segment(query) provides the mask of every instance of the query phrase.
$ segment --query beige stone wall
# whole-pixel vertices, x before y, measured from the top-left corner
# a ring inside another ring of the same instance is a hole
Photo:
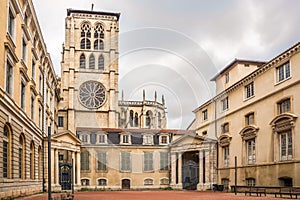
[[[86,171],[81,170],[81,179],[90,179],[90,185],[85,187],[91,188],[116,189],[122,189],[122,179],[131,179],[131,189],[148,188],[164,188],[169,186],[161,183],[161,179],[165,178],[169,179],[169,171],[160,171],[160,157],[159,152],[168,152],[167,148],[158,147],[132,146],[123,146],[121,147],[99,147],[89,148],[85,149],[90,153],[90,170]],[[122,172],[120,166],[120,161],[121,157],[120,155],[122,151],[129,152],[131,153],[131,172]],[[107,158],[107,172],[101,172],[97,170],[97,151],[106,152]],[[144,172],[143,166],[144,158],[144,152],[153,152],[153,164],[154,170],[150,172]],[[107,179],[107,186],[99,186],[97,182],[100,178]],[[145,185],[144,180],[149,178],[153,180],[153,185]]]

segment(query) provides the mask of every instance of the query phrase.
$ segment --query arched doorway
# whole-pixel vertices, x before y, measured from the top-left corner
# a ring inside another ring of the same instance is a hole
[[[182,159],[183,163],[182,168],[182,179],[183,189],[191,190],[195,190],[197,189],[197,185],[199,182],[199,151],[195,151],[191,152],[185,152],[183,155]]]
[[[125,190],[129,190],[130,188],[130,180],[128,179],[123,179],[122,182],[122,189]]]

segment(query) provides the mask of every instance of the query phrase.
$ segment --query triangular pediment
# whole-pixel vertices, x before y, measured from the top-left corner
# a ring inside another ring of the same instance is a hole
[[[58,142],[63,142],[71,144],[79,144],[79,145],[81,144],[81,140],[75,136],[75,134],[69,131],[65,131],[52,135],[52,140]]]
[[[188,134],[186,134],[184,135],[179,138],[175,140],[170,144],[173,146],[180,146],[190,144],[201,144],[204,140],[204,138],[200,136]]]

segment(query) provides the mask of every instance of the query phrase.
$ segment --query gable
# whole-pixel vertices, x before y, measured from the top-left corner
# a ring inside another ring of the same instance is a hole
[[[52,136],[53,141],[54,140],[63,142],[68,143],[74,144],[79,143],[80,145],[81,141],[72,133],[67,131],[68,132],[59,133]]]
[[[172,145],[180,146],[190,144],[199,144],[203,142],[205,140],[202,137],[190,135],[184,135],[182,136],[174,141],[173,140]]]

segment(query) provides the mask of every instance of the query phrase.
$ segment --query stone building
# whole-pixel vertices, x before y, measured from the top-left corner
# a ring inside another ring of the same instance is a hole
[[[216,173],[210,173],[214,170],[205,169],[199,170],[199,164],[203,165],[203,149],[207,152],[213,151],[211,159],[206,159],[212,168],[216,164],[215,141],[211,140],[206,140],[204,145],[205,138],[196,136],[193,131],[177,130],[166,129],[166,109],[164,97],[159,103],[155,92],[153,102],[146,99],[145,90],[141,101],[130,101],[124,100],[123,93],[120,101],[118,101],[118,53],[119,13],[115,13],[69,9],[67,12],[65,42],[63,47],[62,76],[60,83],[60,97],[58,119],[58,130],[61,132],[54,136],[57,144],[64,143],[68,136],[70,145],[53,146],[54,158],[53,173],[58,176],[53,180],[58,188],[70,188],[70,179],[63,183],[60,180],[61,169],[71,165],[71,159],[65,160],[66,152],[70,152],[69,158],[73,158],[73,163],[76,163],[74,171],[76,188],[127,189],[158,188],[164,188],[172,186],[181,189],[193,189],[210,187],[211,183],[216,180]],[[206,182],[198,175],[205,171],[207,177]],[[171,158],[175,162],[171,167]],[[184,155],[184,160],[180,158]]]
[[[300,62],[300,44],[298,43],[269,61],[263,62],[236,59],[215,76],[212,80],[216,82],[216,96],[194,110],[195,116],[195,120],[190,128],[195,130],[200,135],[208,135],[218,139],[218,183],[223,184],[227,187],[234,184],[235,180],[234,176],[235,156],[237,159],[237,184],[251,186],[255,185],[264,186],[299,186],[300,148],[297,142],[300,136],[299,133],[300,121],[297,119],[300,112],[299,100],[300,78],[299,66]]]
[[[57,133],[57,108],[58,96],[56,92],[57,78],[40,29],[32,2],[25,0],[2,0],[0,4],[1,11],[0,16],[0,78],[0,164],[0,198],[10,196],[17,196],[21,194],[27,194],[39,192],[43,191],[43,181],[47,178],[44,167],[47,159],[44,149],[44,145],[43,141],[49,130],[53,133]]]

